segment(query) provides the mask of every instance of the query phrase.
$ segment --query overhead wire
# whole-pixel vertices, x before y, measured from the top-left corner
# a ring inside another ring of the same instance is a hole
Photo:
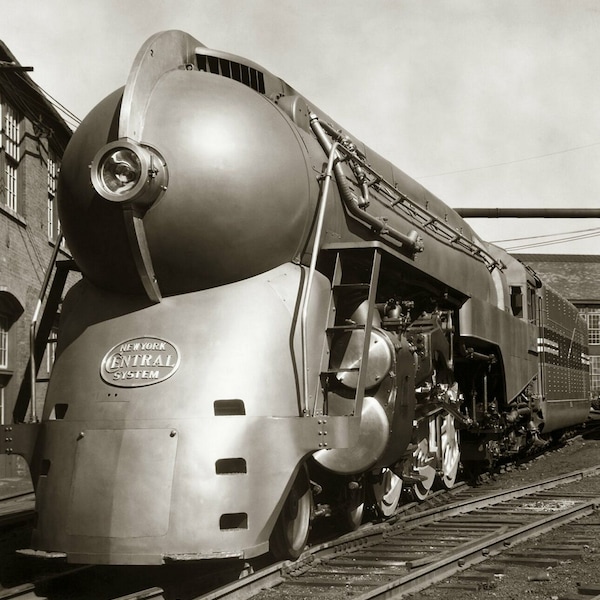
[[[22,73],[18,73],[23,82],[36,91],[41,91],[48,100],[67,122],[72,121],[68,124],[71,125],[75,128],[81,123],[81,119],[57,100],[38,84],[33,82]]]
[[[35,121],[36,120],[33,116],[36,111],[43,111],[46,105],[40,98],[40,94],[54,107],[65,122],[71,129],[76,129],[81,121],[70,111],[61,104],[56,101],[42,88],[33,83],[29,78],[20,73],[16,73],[20,78],[23,83],[25,83],[37,93],[28,95],[26,101],[15,82],[8,77],[3,78],[2,87],[11,95],[11,102],[18,110],[24,114],[31,114]]]
[[[596,227],[597,228],[592,228],[576,230],[558,233],[553,233],[545,234],[534,236],[528,236],[516,238],[512,238],[497,240],[490,242],[495,244],[513,242],[525,240],[534,240],[543,238],[554,237],[558,235],[565,235],[586,233],[593,232],[600,232],[600,228]]]
[[[456,170],[443,172],[415,177],[417,180],[444,176],[463,173],[504,166],[535,160],[582,150],[600,145],[600,141],[589,144],[582,145],[557,151],[508,161],[475,167]]]
[[[598,146],[600,146],[600,141],[598,141],[561,150],[512,160],[475,167],[443,172],[415,177],[418,180],[449,175],[458,174],[499,167],[535,160],[582,150]],[[589,229],[570,232],[566,234],[579,233],[585,234],[571,237],[565,237],[555,240],[541,241],[514,246],[506,249],[512,251],[547,246],[571,242],[600,236],[600,229]],[[513,241],[538,239],[544,237],[553,237],[559,235],[565,235],[565,233],[558,234],[548,234],[545,236],[537,236],[526,238],[520,238],[496,241],[491,243],[502,244]]]
[[[511,252],[543,247],[548,246],[566,243],[599,237],[600,237],[600,229],[586,233],[582,235],[564,237],[553,240],[535,242],[528,244],[523,244],[504,247],[507,251]]]

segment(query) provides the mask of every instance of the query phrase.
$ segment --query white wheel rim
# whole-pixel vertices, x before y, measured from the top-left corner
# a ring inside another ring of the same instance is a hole
[[[454,487],[458,471],[460,460],[460,450],[458,432],[455,426],[454,415],[447,414],[442,418],[441,431],[442,467],[443,472],[442,479],[444,485],[448,488]]]
[[[307,540],[310,527],[311,505],[311,499],[310,494],[305,494],[294,501],[298,504],[295,508],[295,516],[292,516],[285,524],[285,536],[290,549],[294,553],[301,552],[305,545]]]
[[[380,480],[373,485],[373,490],[379,512],[386,517],[393,515],[399,503],[403,485],[403,480],[390,470],[391,469],[384,469]]]
[[[436,472],[435,468],[429,464],[431,457],[429,441],[429,437],[423,437],[417,446],[413,454],[415,470],[423,479],[414,484],[413,491],[416,497],[420,500],[424,500],[428,495],[434,483]]]

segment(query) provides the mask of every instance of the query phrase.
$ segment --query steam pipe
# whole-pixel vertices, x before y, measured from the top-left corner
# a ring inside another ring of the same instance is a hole
[[[368,199],[362,198],[358,199],[351,189],[340,163],[336,162],[333,166],[333,170],[343,202],[353,216],[366,223],[374,230],[381,235],[385,234],[394,239],[415,254],[423,250],[423,243],[415,229],[407,235],[388,225],[386,220],[380,219],[369,214],[360,207],[368,206]],[[332,151],[332,145],[317,115],[310,113],[310,125],[325,153],[329,155]],[[337,149],[341,150],[352,157],[351,152],[340,144]]]

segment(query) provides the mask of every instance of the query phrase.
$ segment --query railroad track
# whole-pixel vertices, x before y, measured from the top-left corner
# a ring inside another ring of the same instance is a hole
[[[600,465],[512,490],[488,493],[480,488],[461,487],[453,491],[451,503],[427,508],[422,505],[409,505],[402,513],[386,523],[365,526],[360,530],[333,541],[323,543],[308,550],[296,561],[273,564],[232,583],[201,595],[187,594],[186,598],[197,600],[241,600],[247,598],[258,600],[281,600],[314,597],[335,599],[376,600],[387,598],[400,598],[433,585],[456,573],[513,549],[517,543],[588,515],[597,510],[600,502],[600,480],[597,493],[577,493],[572,487],[557,489],[580,481],[586,477],[600,476]],[[41,591],[46,584],[42,579],[35,584],[25,584],[0,592],[0,600],[11,598],[21,600],[46,598]],[[121,596],[104,596],[116,600],[166,600],[175,596],[161,587],[153,586]],[[88,579],[98,567],[83,567],[89,572],[83,576]],[[587,535],[598,536],[600,527]],[[64,575],[51,575],[51,579],[59,579]],[[73,570],[63,576],[72,578]],[[59,592],[48,597],[62,597]]]
[[[33,492],[23,492],[0,498],[0,528],[13,524],[25,522],[33,518],[35,514],[35,496]]]
[[[184,594],[175,593],[169,582],[152,577],[140,576],[126,588],[129,594],[105,592],[94,597],[123,600],[185,598],[189,600],[241,600],[247,598],[263,600],[309,597],[369,599],[400,598],[446,579],[455,573],[463,573],[466,580],[483,577],[481,563],[501,553],[512,552],[517,543],[592,513],[600,504],[600,465],[523,487],[490,493],[488,488],[462,485],[420,504],[405,505],[400,513],[385,523],[364,525],[360,530],[336,540],[324,542],[309,549],[297,561],[272,564],[263,568],[247,565],[239,580],[234,572],[220,579],[234,582],[216,589],[216,583],[190,581]],[[44,577],[35,577],[35,583],[23,583],[10,589],[0,590],[0,600],[11,598],[25,599],[46,597]],[[61,578],[72,577],[78,570],[68,569],[68,573],[51,574],[52,598],[72,597],[61,593]],[[575,493],[576,482],[598,476],[598,484],[591,494]],[[90,570],[81,575],[84,585],[100,577],[106,579],[111,568],[99,568],[104,575],[95,575],[97,567],[85,567]],[[33,499],[24,497],[9,499],[7,506],[15,507]],[[469,575],[467,569],[473,565],[479,565],[477,574]],[[600,537],[600,526],[594,526],[591,536]],[[499,572],[497,563],[488,578]]]
[[[294,562],[279,563],[234,583],[202,596],[198,600],[240,600],[247,598],[266,600],[316,596],[320,598],[345,598],[349,596],[356,600],[382,600],[388,598],[400,598],[428,587],[454,574],[513,548],[518,543],[593,513],[600,505],[600,482],[597,493],[576,493],[572,487],[555,489],[591,476],[600,476],[600,466],[579,471],[513,490],[483,494],[479,490],[464,488],[456,494],[455,501],[447,505],[401,515],[393,521],[365,528],[338,540],[312,548]],[[597,536],[599,528],[589,536]]]

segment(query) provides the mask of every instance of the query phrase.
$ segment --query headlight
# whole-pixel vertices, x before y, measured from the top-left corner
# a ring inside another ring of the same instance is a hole
[[[127,148],[118,148],[110,153],[104,155],[99,166],[100,178],[107,190],[114,194],[122,196],[135,187],[142,175],[142,166],[139,157],[131,150]]]
[[[167,176],[166,164],[162,158],[154,149],[126,140],[119,140],[109,144],[101,149],[94,158],[91,165],[91,181],[98,194],[109,201],[118,202],[134,202],[138,204],[151,205],[166,188]]]

